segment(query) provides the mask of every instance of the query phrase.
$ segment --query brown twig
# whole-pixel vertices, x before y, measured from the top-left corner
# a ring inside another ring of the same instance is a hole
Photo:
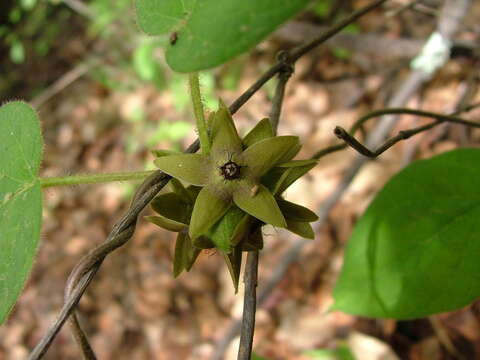
[[[356,11],[343,20],[334,25],[319,36],[303,45],[296,48],[290,52],[287,61],[292,66],[299,58],[335,35],[348,25],[354,22],[359,18],[388,0],[377,0],[363,8]],[[285,60],[278,62],[269,69],[253,84],[238,98],[234,102],[230,107],[230,111],[234,113],[269,80],[284,68],[285,64]]]
[[[256,293],[258,270],[258,265],[259,251],[250,251],[247,256],[247,260],[245,272],[245,292],[243,308],[243,315],[241,329],[241,335],[237,360],[250,360],[252,351],[253,339],[255,324],[256,302],[257,298]]]
[[[357,128],[364,122],[367,120],[380,115],[393,114],[407,114],[435,118],[435,121],[425,125],[406,130],[402,130],[395,136],[388,139],[375,150],[371,151],[365,146],[357,140],[344,129],[338,125],[334,130],[334,134],[339,138],[345,141],[345,143],[361,154],[368,157],[373,158],[378,156],[400,141],[407,139],[422,132],[426,131],[446,122],[461,124],[472,127],[480,127],[480,123],[471,122],[455,116],[453,115],[443,115],[420,110],[397,108],[395,109],[384,109],[370,113],[356,122]],[[467,108],[469,108],[476,105],[472,105]]]

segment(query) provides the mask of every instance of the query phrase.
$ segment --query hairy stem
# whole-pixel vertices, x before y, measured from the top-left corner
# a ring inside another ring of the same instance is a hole
[[[154,173],[157,170],[152,170],[148,171],[126,172],[109,173],[93,174],[85,174],[62,177],[52,177],[40,178],[40,183],[43,188],[58,186],[67,186],[83,184],[87,184],[104,183],[118,181],[126,181],[143,180]]]
[[[189,73],[189,83],[194,113],[196,120],[201,150],[203,154],[208,155],[210,152],[210,140],[209,140],[207,128],[205,120],[203,106],[200,91],[199,81],[199,77],[197,72]]]

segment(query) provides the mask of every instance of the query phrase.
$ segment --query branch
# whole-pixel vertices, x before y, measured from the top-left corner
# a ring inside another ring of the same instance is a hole
[[[258,272],[258,265],[259,251],[250,251],[248,253],[245,274],[245,291],[243,311],[243,319],[241,327],[241,333],[239,349],[237,360],[250,360],[251,358],[253,339],[255,324],[256,302],[256,292]]]
[[[357,123],[360,127],[364,121],[376,116],[388,114],[410,114],[419,116],[435,118],[435,121],[425,125],[406,130],[402,130],[395,136],[388,139],[374,151],[371,151],[357,140],[344,129],[338,125],[334,130],[334,134],[339,138],[343,140],[351,147],[361,154],[368,157],[373,158],[378,156],[400,141],[405,140],[415,135],[433,128],[443,123],[448,122],[466,125],[472,127],[480,128],[480,123],[471,122],[452,115],[443,115],[420,110],[406,109],[399,108],[397,109],[386,109],[375,111],[360,119]]]

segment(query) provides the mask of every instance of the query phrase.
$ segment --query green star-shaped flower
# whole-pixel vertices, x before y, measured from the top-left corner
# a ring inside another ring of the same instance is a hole
[[[189,227],[189,236],[194,241],[205,233],[227,213],[228,209],[234,204],[247,213],[265,223],[284,228],[288,226],[284,216],[270,190],[261,183],[261,178],[272,168],[279,164],[290,160],[298,151],[300,147],[298,137],[292,136],[281,136],[271,137],[255,142],[245,149],[234,125],[232,117],[224,104],[220,103],[219,109],[212,118],[210,135],[211,149],[209,154],[179,154],[163,156],[156,159],[155,163],[161,170],[170,175],[193,185],[202,187],[195,201]]]

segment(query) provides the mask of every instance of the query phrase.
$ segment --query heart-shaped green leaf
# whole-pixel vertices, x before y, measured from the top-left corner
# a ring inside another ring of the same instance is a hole
[[[470,303],[480,296],[479,263],[480,245],[480,193],[479,189],[480,169],[480,149],[459,149],[425,160],[413,163],[391,179],[374,200],[356,225],[346,250],[344,266],[334,293],[335,309],[364,316],[402,319],[417,318],[460,308]]]
[[[34,110],[26,104],[21,102],[12,102],[0,107],[0,324],[4,321],[14,304],[28,276],[35,255],[40,234],[42,215],[42,203],[41,188],[38,176],[39,165],[41,161],[43,144],[39,120]]]
[[[155,35],[175,32],[167,48],[166,55],[167,61],[173,70],[181,72],[191,72],[214,67],[223,63],[254,46],[280,25],[294,15],[307,4],[309,0],[292,0],[279,2],[278,0],[263,0],[249,1],[227,0],[218,1],[210,0],[185,0],[181,1],[153,0],[135,0],[139,26],[147,33]]]

